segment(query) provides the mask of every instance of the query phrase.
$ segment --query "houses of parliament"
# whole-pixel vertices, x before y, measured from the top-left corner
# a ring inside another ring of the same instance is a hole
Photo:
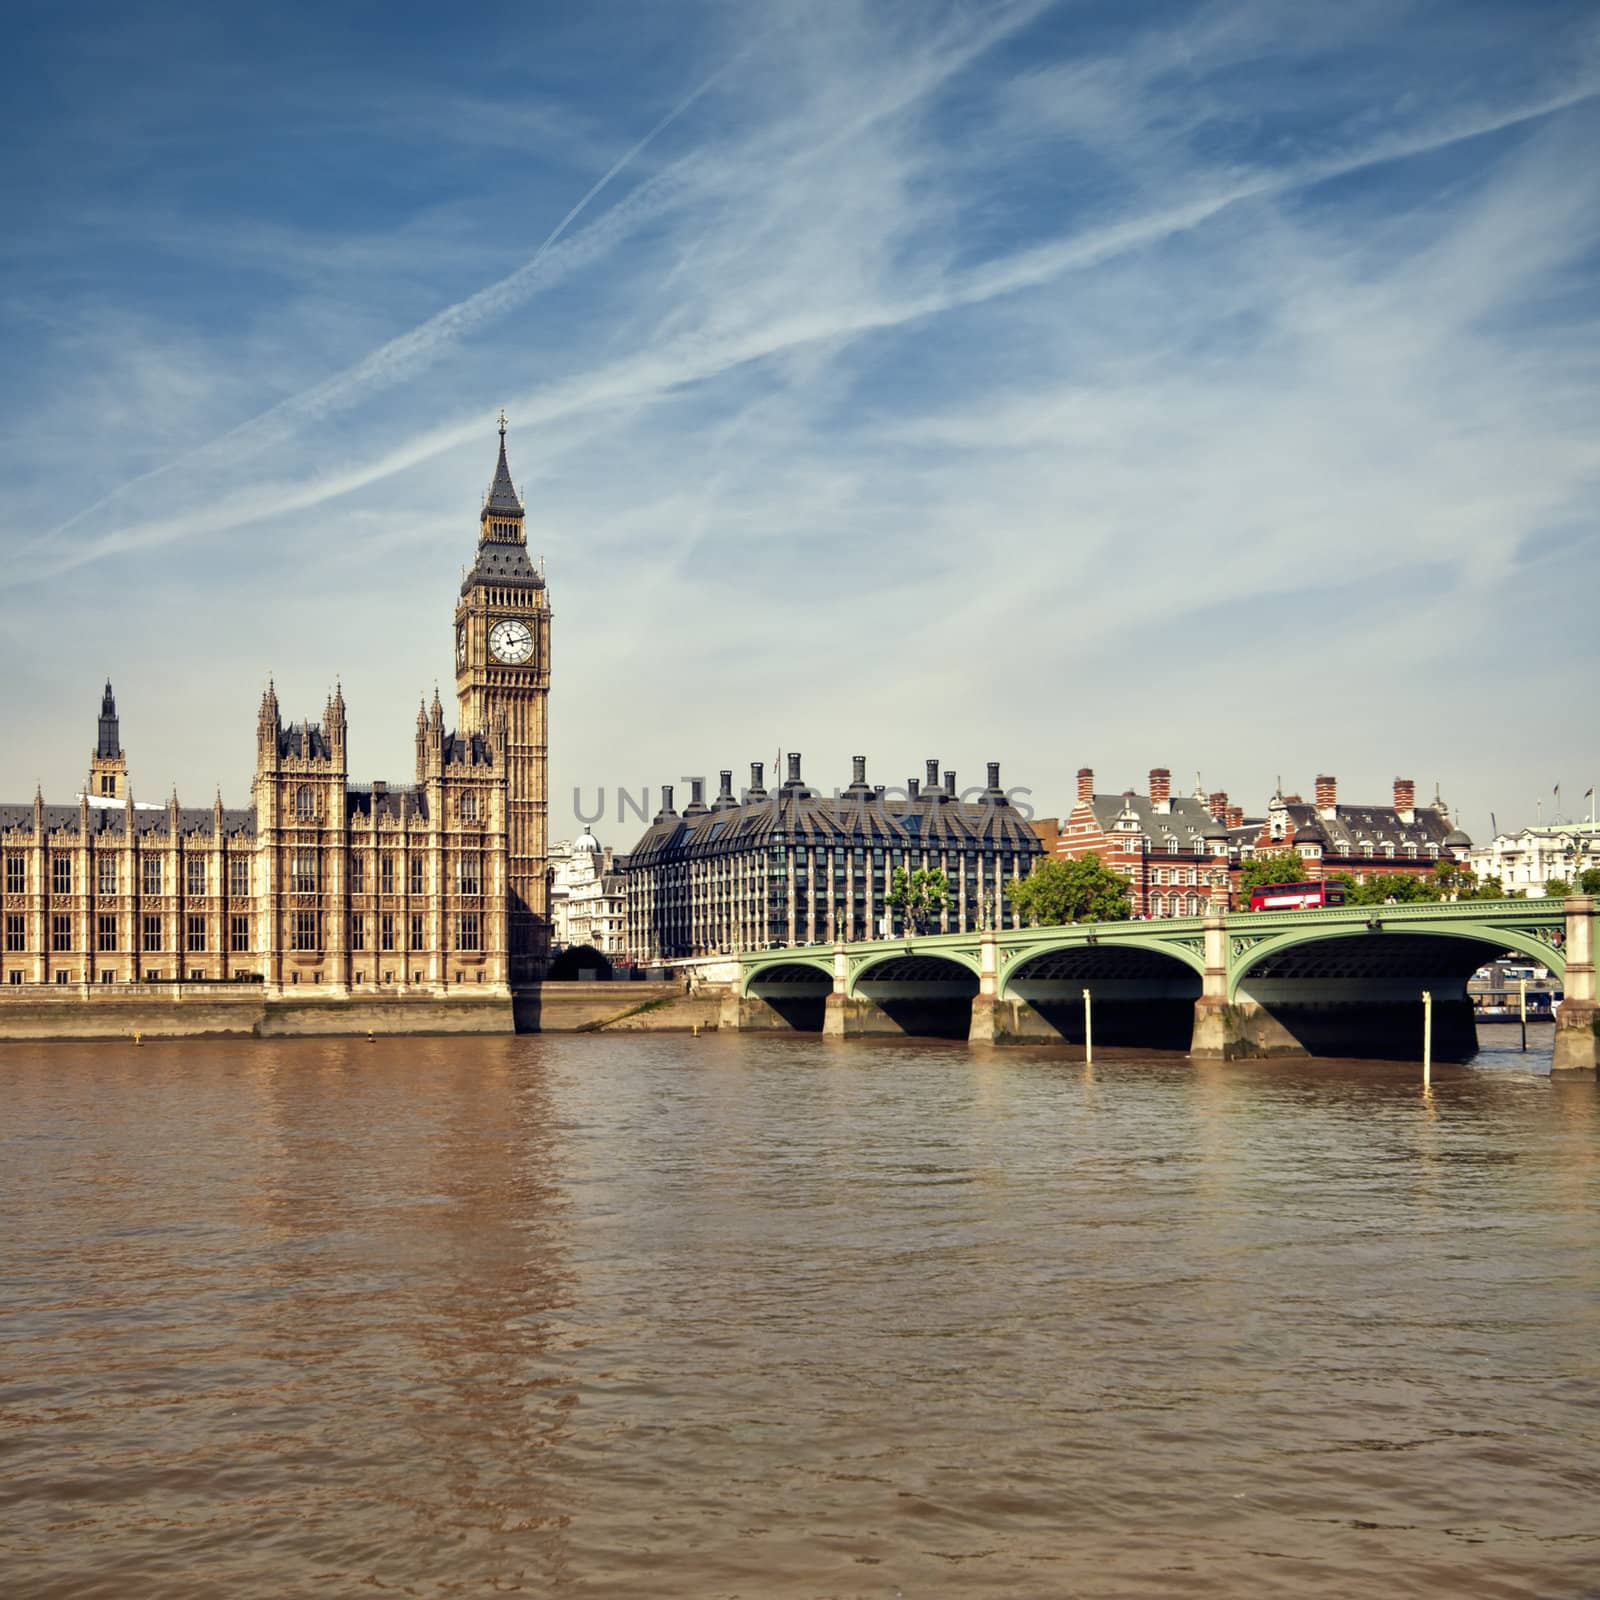
[[[438,692],[417,713],[415,783],[354,785],[349,781],[347,713],[337,687],[316,721],[284,722],[271,684],[259,703],[252,801],[246,809],[189,806],[136,804],[111,683],[106,683],[85,790],[73,804],[0,804],[0,858],[3,862],[3,984],[85,985],[242,980],[263,982],[269,993],[320,987],[322,993],[498,993],[542,975],[550,948],[547,843],[547,700],[550,677],[550,612],[544,579],[527,552],[523,505],[509,473],[502,413],[498,462],[481,513],[475,556],[453,607],[456,727],[448,730]]]

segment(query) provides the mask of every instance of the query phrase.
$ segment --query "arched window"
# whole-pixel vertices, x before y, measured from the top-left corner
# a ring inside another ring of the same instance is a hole
[[[460,816],[463,821],[476,821],[478,817],[478,798],[476,793],[469,792],[462,795],[460,802]]]
[[[1200,902],[1198,896],[1191,894],[1187,896],[1185,910],[1187,915],[1192,917],[1200,914]]]
[[[1151,901],[1150,915],[1154,918],[1159,918],[1165,916],[1165,898],[1157,894]]]
[[[295,813],[297,818],[308,819],[314,817],[314,797],[310,786],[301,786],[297,791],[295,799]]]

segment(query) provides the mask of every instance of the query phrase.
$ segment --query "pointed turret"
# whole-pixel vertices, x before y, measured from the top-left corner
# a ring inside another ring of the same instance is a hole
[[[119,732],[119,722],[112,685],[108,678],[105,686],[99,720],[98,757],[103,760],[114,760],[122,755]]]
[[[97,743],[93,753],[85,794],[101,799],[113,800],[122,798],[126,788],[126,759],[120,744],[119,720],[112,685],[108,678],[105,685],[99,717]]]
[[[506,444],[507,421],[503,408],[499,417],[498,427],[500,442],[496,471],[485,501],[483,516],[485,520],[505,518],[521,522],[524,516],[524,509],[511,478],[507,459]]]
[[[494,476],[482,508],[477,558],[462,585],[463,595],[475,585],[490,584],[543,589],[544,577],[533,565],[527,553],[524,526],[524,508],[511,479],[506,450],[506,420],[502,410],[499,423],[499,452]]]

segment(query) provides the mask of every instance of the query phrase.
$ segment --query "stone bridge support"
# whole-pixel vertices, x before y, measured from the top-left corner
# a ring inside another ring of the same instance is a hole
[[[1563,1000],[1558,1018],[1551,1074],[1557,1077],[1595,1076],[1600,1070],[1600,1007],[1597,1003],[1595,956],[1596,899],[1589,896],[1574,896],[1565,901],[1566,927],[1564,946],[1566,965]]]
[[[998,1002],[998,948],[995,930],[991,927],[981,930],[979,952],[979,991],[972,1003],[972,1011],[968,1037],[970,1042],[991,1044],[1003,1041],[1007,1035],[1007,1027]]]
[[[1223,914],[1211,913],[1203,918],[1204,962],[1202,995],[1196,1002],[1190,1051],[1191,1058],[1205,1060],[1253,1059],[1307,1055],[1307,1049],[1264,1008],[1253,1002],[1232,1003],[1229,999],[1229,938]]]

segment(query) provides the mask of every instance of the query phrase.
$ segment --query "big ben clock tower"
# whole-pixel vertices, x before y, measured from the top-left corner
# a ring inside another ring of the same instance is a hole
[[[460,728],[486,736],[502,717],[507,737],[509,883],[507,893],[510,974],[513,984],[541,978],[549,952],[549,911],[547,865],[547,699],[549,687],[550,613],[542,574],[533,566],[526,547],[524,509],[510,478],[505,447],[506,420],[501,412],[498,466],[482,511],[475,562],[463,582],[455,614],[455,664]]]

